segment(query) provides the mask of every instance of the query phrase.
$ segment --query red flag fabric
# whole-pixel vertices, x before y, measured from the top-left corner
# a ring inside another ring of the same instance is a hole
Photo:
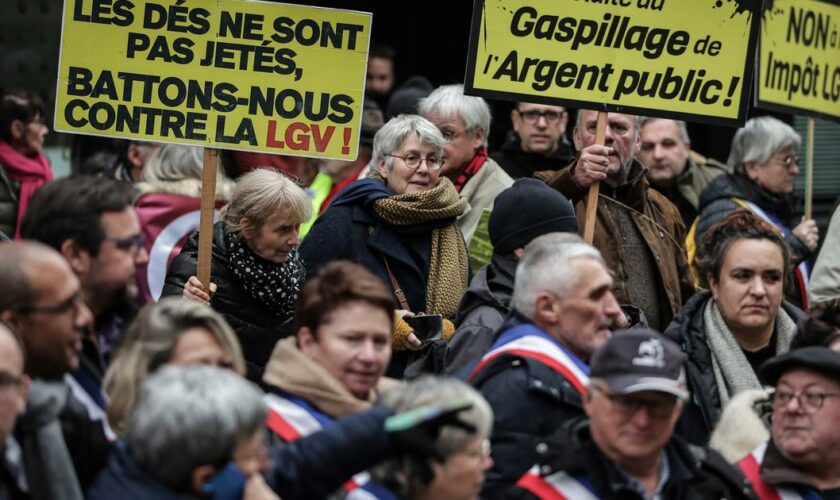
[[[188,237],[199,228],[200,216],[200,198],[162,193],[151,193],[142,196],[135,206],[145,240],[144,245],[149,255],[148,265],[138,266],[137,272],[138,288],[138,300],[142,303],[159,300],[161,294],[166,273],[171,262],[180,252]],[[227,202],[217,199],[214,220],[219,220],[219,209]]]

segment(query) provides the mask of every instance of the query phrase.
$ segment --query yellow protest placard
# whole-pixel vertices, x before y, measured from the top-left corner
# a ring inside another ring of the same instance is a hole
[[[840,119],[840,34],[837,27],[840,22],[840,4],[813,0],[774,0],[772,7],[764,13],[761,32],[759,64],[756,76],[756,106],[791,113],[825,117],[836,120]]]
[[[54,128],[66,132],[305,156],[354,159],[357,153],[371,22],[369,13],[255,1],[221,0],[65,0]]]
[[[531,101],[685,119],[730,125],[742,124],[746,116],[757,34],[760,2],[720,0],[477,0],[474,8],[466,82],[467,93],[503,99]]]

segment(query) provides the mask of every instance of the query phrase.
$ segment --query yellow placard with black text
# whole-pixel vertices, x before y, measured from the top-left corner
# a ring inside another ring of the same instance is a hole
[[[725,125],[743,124],[747,113],[761,2],[747,0],[475,0],[467,72],[465,80],[466,93],[489,97],[685,119]]]
[[[65,132],[302,156],[354,159],[357,154],[371,22],[370,13],[256,1],[228,0],[65,0],[54,127]]]
[[[831,2],[812,0],[774,0],[771,8],[764,13],[761,30],[759,63],[756,78],[756,106],[794,114],[818,116],[840,121],[840,2]]]

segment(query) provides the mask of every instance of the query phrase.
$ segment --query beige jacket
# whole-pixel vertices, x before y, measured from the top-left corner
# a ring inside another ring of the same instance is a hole
[[[479,171],[465,184],[460,193],[461,198],[467,200],[467,209],[458,219],[458,224],[464,237],[465,242],[468,248],[478,225],[484,210],[492,210],[496,196],[513,184],[513,179],[493,160],[488,158]]]
[[[837,250],[840,246],[840,208],[837,208],[832,216],[822,249],[817,259],[811,274],[810,286],[811,300],[815,303],[840,298],[840,251]]]
[[[368,410],[378,398],[381,393],[389,389],[400,385],[399,381],[383,377],[379,381],[368,400],[359,400],[338,380],[322,366],[304,354],[297,346],[297,338],[293,336],[277,342],[262,379],[265,383],[306,400],[333,418],[339,418]]]

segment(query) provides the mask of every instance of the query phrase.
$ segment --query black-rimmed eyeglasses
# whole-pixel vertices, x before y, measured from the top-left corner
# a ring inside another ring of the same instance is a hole
[[[560,121],[563,116],[564,112],[558,111],[548,111],[528,110],[524,111],[516,110],[520,117],[528,123],[536,123],[540,117],[544,118],[546,122],[554,124]]]
[[[78,291],[68,298],[54,305],[42,306],[26,306],[16,309],[23,314],[33,314],[37,313],[51,315],[60,315],[75,309],[81,305],[82,301],[81,291]]]
[[[832,393],[827,393],[816,391],[803,391],[793,392],[785,390],[777,390],[773,395],[773,405],[774,409],[781,409],[786,408],[793,399],[796,399],[799,407],[805,412],[809,414],[815,413],[823,407],[824,403],[827,398],[839,398],[840,394]]]

